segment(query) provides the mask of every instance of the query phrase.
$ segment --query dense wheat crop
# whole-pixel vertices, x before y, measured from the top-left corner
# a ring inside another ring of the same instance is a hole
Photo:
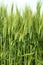
[[[0,8],[0,65],[43,65],[43,13],[41,16],[40,13],[40,9],[41,7],[39,2],[37,5],[36,12],[33,16],[32,12],[30,8],[26,6],[24,12],[23,10],[22,16],[20,13],[17,7],[16,9],[16,13],[13,12],[13,4],[11,10],[11,14],[8,15],[7,8],[6,8],[2,6]]]

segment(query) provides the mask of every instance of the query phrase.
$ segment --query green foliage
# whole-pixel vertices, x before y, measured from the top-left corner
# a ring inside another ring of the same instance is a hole
[[[40,7],[41,9],[40,3],[38,3],[37,8],[37,10],[35,14],[33,15],[32,16],[32,12],[26,5],[25,12],[24,10],[22,17],[17,7],[16,8],[16,13],[13,12],[13,6],[12,4],[11,10],[11,14],[8,15],[7,10],[6,8],[2,7],[0,7],[0,65],[43,65],[43,14],[41,17],[40,12]]]

